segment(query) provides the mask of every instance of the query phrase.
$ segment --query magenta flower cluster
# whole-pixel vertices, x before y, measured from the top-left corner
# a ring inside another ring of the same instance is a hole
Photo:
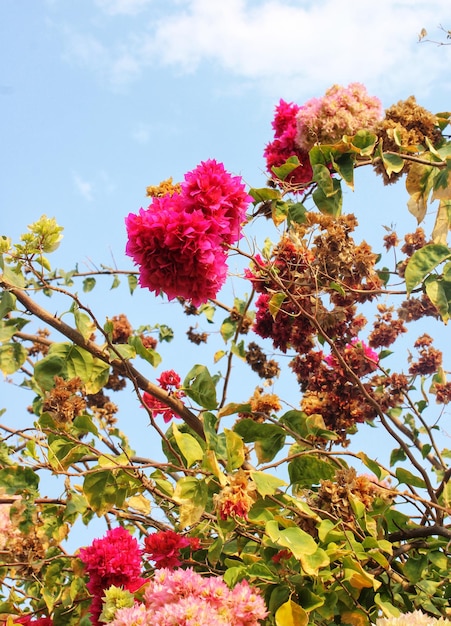
[[[170,300],[179,297],[191,301],[196,307],[216,296],[225,281],[227,274],[227,246],[236,242],[241,236],[240,229],[245,217],[247,208],[252,199],[246,192],[240,177],[232,175],[226,171],[223,165],[215,160],[207,160],[185,175],[184,181],[181,185],[181,191],[155,198],[147,209],[140,209],[138,214],[129,214],[125,220],[128,237],[126,252],[139,267],[139,284],[158,294],[165,293]]]
[[[91,545],[79,551],[79,556],[84,565],[89,577],[87,588],[93,598],[91,605],[91,619],[93,626],[99,626],[99,619],[102,609],[104,591],[113,585],[134,592],[147,581],[141,577],[141,552],[137,541],[124,527],[117,527],[107,532],[104,538],[94,540]]]
[[[275,110],[275,115],[272,125],[274,132],[274,137],[273,141],[267,144],[264,153],[266,160],[268,172],[272,178],[278,179],[272,167],[279,167],[285,163],[289,158],[295,156],[299,159],[300,165],[292,171],[285,180],[291,184],[296,185],[308,184],[312,178],[312,170],[307,151],[299,147],[296,142],[297,130],[297,115],[300,109],[298,105],[294,103],[288,103],[281,99]]]

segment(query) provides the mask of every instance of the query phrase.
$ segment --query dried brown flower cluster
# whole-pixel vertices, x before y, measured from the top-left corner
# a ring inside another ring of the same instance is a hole
[[[46,356],[48,352],[50,346],[50,342],[48,340],[50,333],[48,329],[38,329],[36,335],[36,339],[28,350],[29,356],[37,356],[39,355]]]
[[[268,379],[278,377],[280,372],[280,368],[278,364],[275,360],[267,358],[260,346],[254,342],[250,342],[246,351],[245,356],[247,362],[250,366],[252,370],[256,372],[261,377],[259,378]]]
[[[76,377],[66,381],[58,376],[54,376],[55,386],[46,395],[43,402],[42,411],[51,413],[60,426],[70,425],[78,415],[82,414],[87,405],[86,401],[83,395],[84,386],[80,378]]]
[[[190,327],[186,334],[189,340],[190,341],[196,345],[200,345],[202,343],[207,343],[208,337],[208,333],[204,332],[199,332],[195,331],[194,327],[190,326]]]
[[[372,348],[387,347],[393,344],[400,334],[407,332],[407,330],[402,319],[393,318],[394,308],[380,304],[373,325],[373,329],[369,336],[369,344]]]
[[[121,314],[117,316],[114,316],[111,320],[113,325],[112,336],[112,342],[118,344],[126,344],[133,331],[132,327],[125,314]]]
[[[103,389],[95,394],[91,394],[86,397],[88,406],[89,406],[98,419],[104,422],[109,426],[113,426],[116,422],[116,414],[118,411],[118,406],[110,400],[108,396],[103,393]]]
[[[436,373],[442,364],[442,352],[433,347],[432,344],[433,340],[429,335],[424,334],[416,340],[414,347],[418,349],[419,353],[419,359],[410,363],[409,370],[409,374],[414,375],[420,375],[424,376]]]
[[[322,480],[317,494],[315,500],[315,507],[331,514],[338,519],[343,521],[348,524],[355,525],[355,516],[352,505],[352,500],[357,499],[364,505],[365,509],[370,511],[376,498],[381,498],[388,501],[390,497],[388,493],[386,484],[379,484],[374,480],[367,476],[357,474],[354,468],[338,470],[334,481],[330,480]]]
[[[32,513],[32,523],[27,523],[27,530],[20,530],[19,526],[26,506],[19,501],[16,504],[0,504],[0,517],[7,515],[8,519],[7,527],[0,527],[0,560],[2,564],[7,565],[10,573],[14,570],[18,574],[24,578],[37,575],[47,551],[53,541],[46,536],[37,506]],[[26,516],[31,515],[28,510]]]
[[[426,139],[430,141],[435,148],[444,140],[438,125],[437,117],[417,103],[413,95],[403,101],[400,101],[386,110],[384,119],[377,124],[375,131],[381,141],[385,152],[403,153],[403,147],[426,146]],[[382,161],[375,164],[374,170],[383,177],[385,185],[395,183],[411,166],[407,160],[399,173],[393,173],[388,177]]]

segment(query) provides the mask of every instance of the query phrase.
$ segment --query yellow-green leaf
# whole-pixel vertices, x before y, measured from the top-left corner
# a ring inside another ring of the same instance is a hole
[[[307,612],[300,606],[290,599],[280,606],[276,611],[275,618],[276,626],[307,626],[309,619]]]
[[[190,433],[181,433],[174,422],[172,425],[172,431],[177,444],[181,452],[187,463],[187,467],[191,467],[196,461],[200,461],[204,457],[204,452],[199,442]]]

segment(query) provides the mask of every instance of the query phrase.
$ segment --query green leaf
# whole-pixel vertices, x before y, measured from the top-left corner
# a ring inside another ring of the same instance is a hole
[[[156,327],[158,329],[159,333],[158,339],[161,343],[162,342],[164,341],[168,343],[171,342],[174,337],[174,333],[173,329],[168,326],[164,324],[157,324]]]
[[[272,167],[272,170],[275,174],[280,180],[285,180],[295,169],[301,165],[299,160],[297,156],[293,156],[288,158],[286,162],[282,165],[278,167]]]
[[[15,342],[7,343],[0,346],[0,370],[3,374],[8,375],[12,374],[18,370],[25,362],[28,355],[27,351],[21,343]]]
[[[1,292],[0,299],[0,319],[4,317],[9,313],[15,310],[16,306],[16,296],[9,291],[6,290]]]
[[[35,471],[30,467],[14,466],[10,466],[0,469],[0,487],[7,495],[25,494],[30,493],[36,496],[39,483],[39,477]]]
[[[371,459],[363,452],[358,452],[357,456],[365,465],[369,469],[374,473],[378,480],[382,480],[388,476],[388,472],[384,469],[375,461]]]
[[[90,377],[88,381],[85,381],[85,389],[86,393],[91,394],[95,394],[99,392],[107,383],[109,378],[110,370],[110,366],[106,363],[97,358],[94,358],[92,364],[92,368]]]
[[[112,290],[116,288],[120,285],[120,280],[118,276],[116,275],[114,275],[113,282],[110,289]]]
[[[84,383],[89,381],[93,371],[94,358],[89,352],[71,343],[58,343],[51,346],[49,350],[48,356],[57,356],[62,359],[65,363],[67,375],[68,379],[79,377]]]
[[[202,460],[204,452],[201,446],[194,436],[188,433],[181,433],[174,422],[172,425],[172,431],[178,447],[180,450],[187,463],[187,467],[191,467],[196,461]]]
[[[300,606],[290,599],[280,606],[275,613],[275,620],[276,626],[307,626],[309,619],[307,612]]]
[[[234,336],[236,332],[237,326],[237,321],[232,319],[231,317],[226,317],[222,323],[220,329],[220,333],[225,343]]]
[[[280,199],[281,195],[279,190],[269,188],[268,186],[263,188],[253,188],[249,189],[248,193],[254,200],[254,205],[262,202],[266,202],[271,200]]]
[[[289,211],[289,203],[285,201],[280,200],[272,203],[271,208],[271,213],[272,219],[276,227],[281,224],[287,219]]]
[[[409,294],[418,285],[440,264],[451,257],[451,251],[447,246],[439,244],[427,244],[422,248],[414,252],[412,256],[409,260],[406,267],[405,274],[406,287]]]
[[[285,481],[279,478],[265,472],[257,471],[251,471],[250,475],[256,485],[258,493],[264,498],[269,495],[271,496],[275,494],[280,488],[287,485]]]
[[[312,196],[314,202],[321,213],[336,217],[341,214],[342,204],[342,194],[340,181],[336,179],[331,179],[333,182],[333,194],[326,195],[322,188],[318,187],[313,191]]]
[[[128,339],[128,344],[133,347],[137,355],[144,359],[154,367],[157,367],[161,362],[161,358],[160,354],[153,349],[145,347],[140,336],[130,336]]]
[[[318,186],[327,198],[335,194],[335,191],[333,181],[334,180],[331,175],[330,169],[324,165],[320,163],[313,165],[313,181],[317,183]]]
[[[255,450],[259,463],[268,462],[272,460],[285,444],[286,434],[283,429],[276,425],[268,424],[260,424],[251,419],[242,419],[235,424],[234,429],[243,439],[245,443],[255,442]]]
[[[394,466],[397,462],[401,462],[406,460],[406,455],[403,449],[401,448],[396,448],[391,452],[390,459],[390,467]]]
[[[25,288],[25,279],[22,272],[19,268],[12,268],[11,266],[5,265],[3,272],[3,279],[7,284],[17,288],[21,289]]]
[[[291,527],[281,530],[279,529],[278,524],[274,519],[266,523],[266,533],[274,544],[280,547],[287,548],[292,552],[296,559],[300,559],[305,555],[312,555],[317,551],[318,547],[312,536],[300,528],[296,527]]]
[[[136,275],[135,274],[131,274],[127,277],[129,288],[130,293],[132,296],[134,292],[138,285],[138,279]]]
[[[75,322],[77,329],[83,337],[85,339],[89,339],[96,329],[95,325],[91,318],[85,313],[78,310],[77,309],[74,313]]]
[[[49,435],[49,452],[48,457],[50,465],[56,470],[67,469],[74,463],[76,463],[90,452],[89,448],[81,444],[77,445],[74,441],[63,436]]]
[[[57,355],[48,355],[34,365],[34,378],[36,382],[43,391],[48,391],[54,387],[54,382],[55,376],[59,376],[63,378],[67,378],[67,365],[64,359]]]
[[[96,284],[96,279],[93,277],[88,277],[83,280],[83,290],[86,294],[87,293],[93,290]]]
[[[180,527],[183,528],[190,526],[198,522],[205,510],[208,500],[208,492],[205,480],[200,480],[191,476],[180,478],[177,483],[173,495],[174,499],[180,506]]]
[[[227,453],[227,464],[226,469],[230,472],[242,466],[245,460],[246,453],[242,438],[234,431],[228,429],[224,429]]]
[[[353,136],[344,136],[343,141],[351,146],[359,155],[364,156],[370,156],[374,151],[377,141],[377,135],[365,130],[360,130]]]
[[[331,153],[331,162],[335,170],[342,178],[349,187],[354,191],[354,172],[355,160],[351,154],[344,154],[335,159]]]
[[[321,480],[332,479],[335,474],[335,469],[330,463],[319,458],[311,454],[305,454],[293,459],[288,465],[288,471],[291,484],[296,484],[302,486],[309,487],[319,484]]]
[[[413,474],[409,471],[403,468],[396,468],[396,476],[399,482],[399,483],[403,483],[409,486],[420,488],[424,488],[426,487],[425,483],[423,479]]]
[[[189,372],[186,377],[183,384],[183,388],[186,394],[200,406],[208,410],[217,408],[216,389],[214,381],[206,367],[202,365],[195,365]]]
[[[446,323],[449,319],[449,312],[451,296],[451,281],[445,281],[433,275],[426,278],[424,283],[426,294],[437,309],[444,323]]]
[[[232,340],[230,349],[231,353],[245,361],[246,359],[246,352],[244,340],[242,340],[238,343]]]
[[[299,202],[295,203],[290,203],[288,206],[288,213],[287,217],[288,221],[288,226],[291,226],[293,224],[304,224],[306,221],[306,214],[307,210],[303,204]]]
[[[208,449],[213,450],[218,458],[222,460],[226,460],[227,454],[225,435],[217,432],[218,425],[218,421],[214,414],[206,411],[203,415],[203,427]]]
[[[392,173],[399,173],[403,168],[405,164],[404,160],[399,155],[387,153],[381,153],[381,158],[388,177],[390,177]]]
[[[85,476],[83,487],[83,492],[90,506],[95,512],[100,517],[112,509],[116,504],[120,505],[125,499],[126,492],[120,489],[118,482],[115,475],[115,470],[107,469],[100,469]]]
[[[268,303],[268,308],[271,315],[275,320],[279,311],[286,297],[284,293],[278,292],[272,295]]]
[[[318,548],[313,554],[302,554],[300,558],[301,565],[304,572],[308,575],[312,576],[316,576],[319,570],[326,567],[330,564],[330,560],[326,552],[322,548]]]
[[[130,360],[136,357],[136,351],[134,347],[128,344],[114,344],[114,350],[112,349],[109,350],[111,359],[116,359],[120,358],[126,360]],[[119,353],[119,358],[118,356]]]

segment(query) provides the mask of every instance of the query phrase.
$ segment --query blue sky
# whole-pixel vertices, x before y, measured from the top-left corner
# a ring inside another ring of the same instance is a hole
[[[414,93],[419,103],[434,111],[451,110],[450,47],[418,42],[418,33],[425,27],[432,40],[443,37],[438,25],[451,27],[449,0],[359,0],[225,0],[0,0],[0,65],[1,139],[0,232],[15,238],[44,212],[65,227],[63,244],[55,256],[55,265],[69,270],[78,261],[80,268],[100,263],[132,268],[125,254],[124,216],[146,205],[145,188],[170,176],[177,180],[203,160],[216,157],[231,172],[242,175],[249,186],[265,185],[263,149],[272,136],[271,123],[274,107],[281,97],[301,104],[336,83],[363,82],[370,93],[380,97],[385,107]],[[404,207],[407,197],[402,181],[396,188],[384,189],[380,179],[361,173],[355,193],[347,191],[345,208],[357,210],[367,238],[377,243],[383,234],[382,224],[397,223],[415,229],[415,222]],[[94,304],[111,315],[126,311],[137,325],[171,320],[171,307],[143,291],[125,304],[108,291]],[[187,361],[203,360],[202,349]]]

